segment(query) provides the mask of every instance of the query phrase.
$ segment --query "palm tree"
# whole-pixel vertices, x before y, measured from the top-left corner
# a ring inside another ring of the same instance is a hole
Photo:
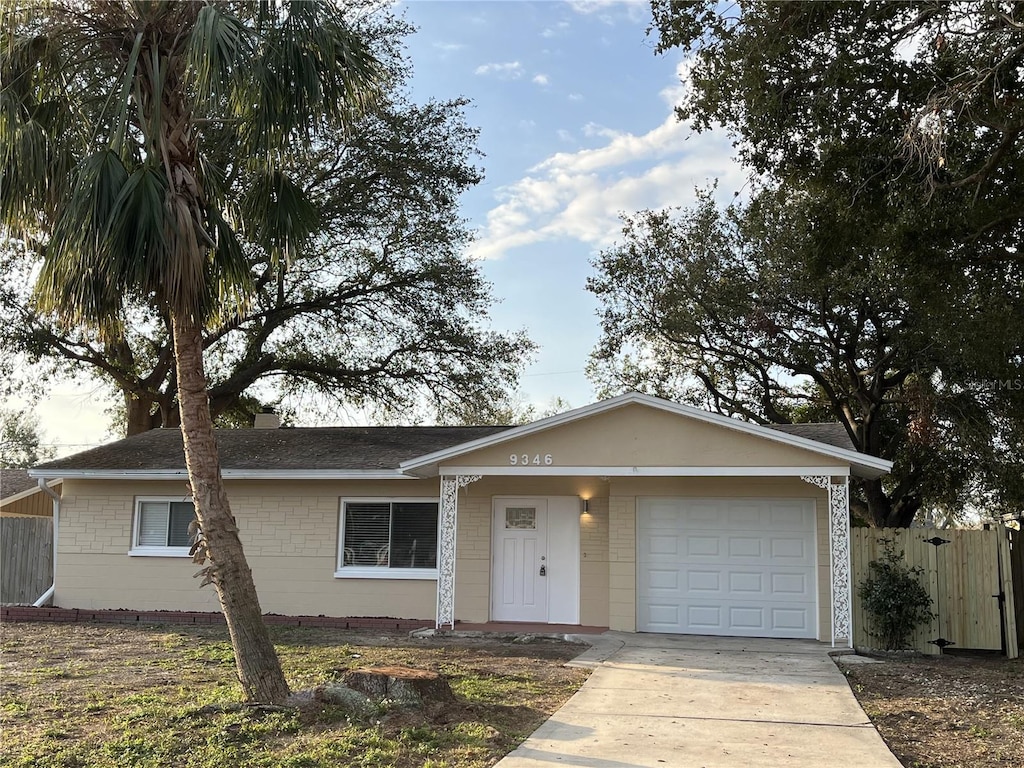
[[[268,634],[223,484],[209,409],[201,343],[206,322],[244,306],[251,279],[242,244],[259,243],[283,263],[316,228],[316,208],[282,170],[288,158],[314,147],[324,130],[343,128],[372,106],[381,92],[382,67],[347,21],[344,9],[328,2],[159,2],[152,0],[60,0],[47,3],[14,1],[5,6],[0,54],[0,226],[44,255],[35,295],[41,309],[54,312],[69,324],[89,324],[116,340],[127,301],[151,301],[167,316],[172,327],[186,465],[202,541],[196,559],[209,562],[205,579],[215,584],[232,639],[240,682],[249,701],[280,702],[290,693]],[[244,177],[247,190],[240,205],[228,206],[225,191]],[[236,148],[228,168],[213,164],[226,144]]]

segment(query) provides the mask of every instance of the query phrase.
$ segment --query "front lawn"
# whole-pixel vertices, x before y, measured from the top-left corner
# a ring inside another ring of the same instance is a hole
[[[862,706],[893,752],[906,768],[1004,768],[1024,765],[1024,659],[1009,660],[991,655],[950,653],[939,657],[888,658],[877,664],[840,664]]]
[[[225,628],[203,627],[14,623],[0,629],[0,766],[235,768],[241,766],[288,768],[343,765],[357,767],[476,768],[492,765],[526,737],[582,684],[588,672],[561,666],[582,650],[580,646],[545,640],[517,644],[484,639],[414,640],[406,635],[279,627],[271,629],[293,692],[340,679],[348,669],[365,666],[400,665],[437,671],[447,678],[459,702],[415,711],[381,707],[369,715],[353,718],[333,705],[312,704],[284,711],[210,711],[241,699]]]

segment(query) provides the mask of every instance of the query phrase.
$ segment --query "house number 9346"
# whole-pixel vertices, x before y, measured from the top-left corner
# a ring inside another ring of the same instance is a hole
[[[552,454],[534,454],[532,457],[528,454],[510,454],[509,459],[510,465],[553,465],[553,458]]]

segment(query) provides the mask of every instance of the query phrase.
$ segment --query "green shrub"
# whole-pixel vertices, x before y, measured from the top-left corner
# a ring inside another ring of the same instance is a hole
[[[869,563],[870,574],[859,586],[858,591],[864,611],[869,615],[869,635],[880,641],[880,648],[887,650],[898,650],[906,648],[910,637],[918,626],[933,619],[931,611],[932,599],[918,578],[925,570],[917,566],[911,567],[904,561],[904,551],[896,552],[894,540],[883,540],[884,549],[880,558]]]

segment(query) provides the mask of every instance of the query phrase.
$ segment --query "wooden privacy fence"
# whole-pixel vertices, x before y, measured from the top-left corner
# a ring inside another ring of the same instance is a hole
[[[857,593],[860,585],[869,576],[869,563],[883,555],[885,539],[893,541],[897,552],[902,551],[908,564],[924,569],[919,579],[932,598],[933,621],[918,628],[911,638],[910,647],[925,654],[940,654],[945,647],[1003,651],[1010,659],[1018,656],[1018,618],[1014,607],[1020,605],[1021,579],[1024,575],[1024,542],[1019,533],[997,526],[984,530],[946,530],[925,528],[897,529],[853,528],[851,534],[854,646],[860,648],[878,647],[877,641],[869,635],[871,626]],[[1014,586],[1013,556],[1017,558],[1022,570],[1017,570],[1017,590]],[[1016,534],[1014,550],[1011,555],[1011,534]]]
[[[30,604],[41,596],[53,582],[53,518],[31,517],[0,517],[0,604]]]

